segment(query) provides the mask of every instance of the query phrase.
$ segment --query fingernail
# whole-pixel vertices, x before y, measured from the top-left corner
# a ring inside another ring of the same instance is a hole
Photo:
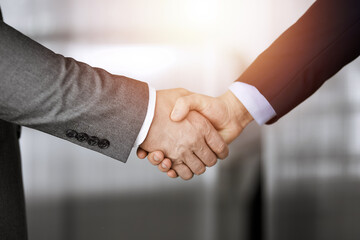
[[[162,168],[166,169],[167,167],[168,166],[164,163],[162,163]]]
[[[161,159],[156,155],[154,155],[154,159],[155,161],[159,161]]]

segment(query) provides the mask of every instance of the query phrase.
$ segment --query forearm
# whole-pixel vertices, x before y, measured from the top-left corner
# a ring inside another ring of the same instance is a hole
[[[146,114],[148,99],[148,88],[146,84],[125,77],[112,75],[101,69],[93,68],[88,65],[69,58],[56,54],[8,26],[0,21],[0,70],[1,74],[0,119],[31,127],[51,134],[103,153],[109,156],[125,161],[133,145],[144,120]],[[101,139],[108,139],[111,143],[111,147],[103,151],[96,146],[91,146],[85,142],[81,143],[75,139],[66,138],[65,131],[71,129],[93,136],[97,136]]]
[[[254,86],[264,95],[274,109],[277,115],[271,122],[274,122],[299,104],[316,91],[323,83],[360,54],[360,2],[356,0],[318,0],[313,5],[297,22],[286,31],[266,50],[260,55],[240,77],[237,81],[243,82]]]

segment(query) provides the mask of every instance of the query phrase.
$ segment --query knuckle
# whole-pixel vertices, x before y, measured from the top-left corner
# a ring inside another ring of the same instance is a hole
[[[210,167],[214,166],[217,162],[217,157],[215,156],[211,156],[208,161],[207,166]]]
[[[207,132],[208,136],[218,135],[218,133],[216,129],[208,119],[205,119],[204,121],[204,125]]]
[[[224,153],[226,152],[227,146],[225,143],[221,143],[217,144],[214,150],[217,154]]]
[[[198,175],[201,175],[206,172],[206,167],[204,166],[202,166],[198,173]]]
[[[186,169],[188,170],[184,171],[184,179],[186,180],[190,180],[194,175],[194,174],[190,169]]]
[[[228,157],[229,153],[229,150],[227,145],[226,144],[225,149],[223,153],[222,159],[226,159],[224,158]]]
[[[186,96],[181,96],[183,97],[179,97],[177,100],[177,102],[183,105],[186,103]]]
[[[199,150],[204,146],[200,145],[199,146],[199,142],[200,138],[197,135],[191,136],[188,140],[189,147],[190,145],[192,148],[192,150],[199,149]]]
[[[177,91],[182,94],[187,94],[188,92],[189,91],[184,88],[176,88],[176,92]]]
[[[204,170],[206,170],[204,165],[202,164],[197,164],[197,165],[194,170],[194,172],[196,175],[200,175],[206,171]]]
[[[181,159],[175,158],[173,160],[172,158],[172,163],[173,167],[177,167],[182,164],[184,163]]]
[[[185,173],[179,176],[184,180],[188,180],[192,179],[193,175],[193,173]]]

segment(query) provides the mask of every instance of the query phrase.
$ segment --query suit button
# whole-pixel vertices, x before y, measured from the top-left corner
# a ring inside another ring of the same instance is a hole
[[[74,130],[68,129],[70,130],[66,130],[66,135],[68,138],[72,138],[77,137],[78,133]]]
[[[92,136],[88,139],[88,143],[90,146],[94,146],[98,144],[100,140],[96,136]]]
[[[110,146],[110,142],[106,139],[101,139],[103,140],[100,140],[98,144],[99,148],[104,149],[108,148]]]
[[[83,142],[88,140],[89,138],[89,136],[85,133],[79,133],[76,138],[79,142]]]

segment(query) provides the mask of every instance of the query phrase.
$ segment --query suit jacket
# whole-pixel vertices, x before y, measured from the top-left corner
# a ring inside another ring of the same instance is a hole
[[[245,82],[256,87],[264,96],[269,102],[277,113],[276,117],[267,123],[272,123],[276,121],[295,107],[311,95],[328,79],[336,73],[347,64],[360,55],[360,0],[317,0],[301,18],[278,38],[271,46],[258,57],[240,77],[237,81]]]
[[[104,70],[92,67],[88,65],[55,53],[12,28],[2,21],[0,21],[0,106],[0,119],[39,130],[64,139],[119,160],[125,162],[128,157],[145,118],[148,102],[148,87],[146,83],[141,82],[121,76],[112,75]]]
[[[23,188],[21,162],[18,139],[20,136],[20,126],[1,120],[0,121],[0,214],[1,212],[0,221],[0,239],[15,240],[27,240],[27,230],[24,191]],[[0,10],[0,21],[2,21],[1,8]]]
[[[0,10],[0,145],[0,239],[15,240],[27,240],[27,232],[24,195],[22,179],[21,163],[18,139],[20,135],[20,128],[17,124],[27,126],[56,136],[122,161],[126,161],[142,125],[146,114],[148,102],[148,88],[147,84],[121,76],[112,75],[104,70],[93,67],[70,58],[66,58],[53,52],[20,33],[3,22]]]
[[[26,221],[25,204],[22,177],[21,163],[18,139],[18,126],[14,124],[1,120],[0,121],[0,214],[0,239],[13,240],[23,240],[27,239],[27,230]]]

